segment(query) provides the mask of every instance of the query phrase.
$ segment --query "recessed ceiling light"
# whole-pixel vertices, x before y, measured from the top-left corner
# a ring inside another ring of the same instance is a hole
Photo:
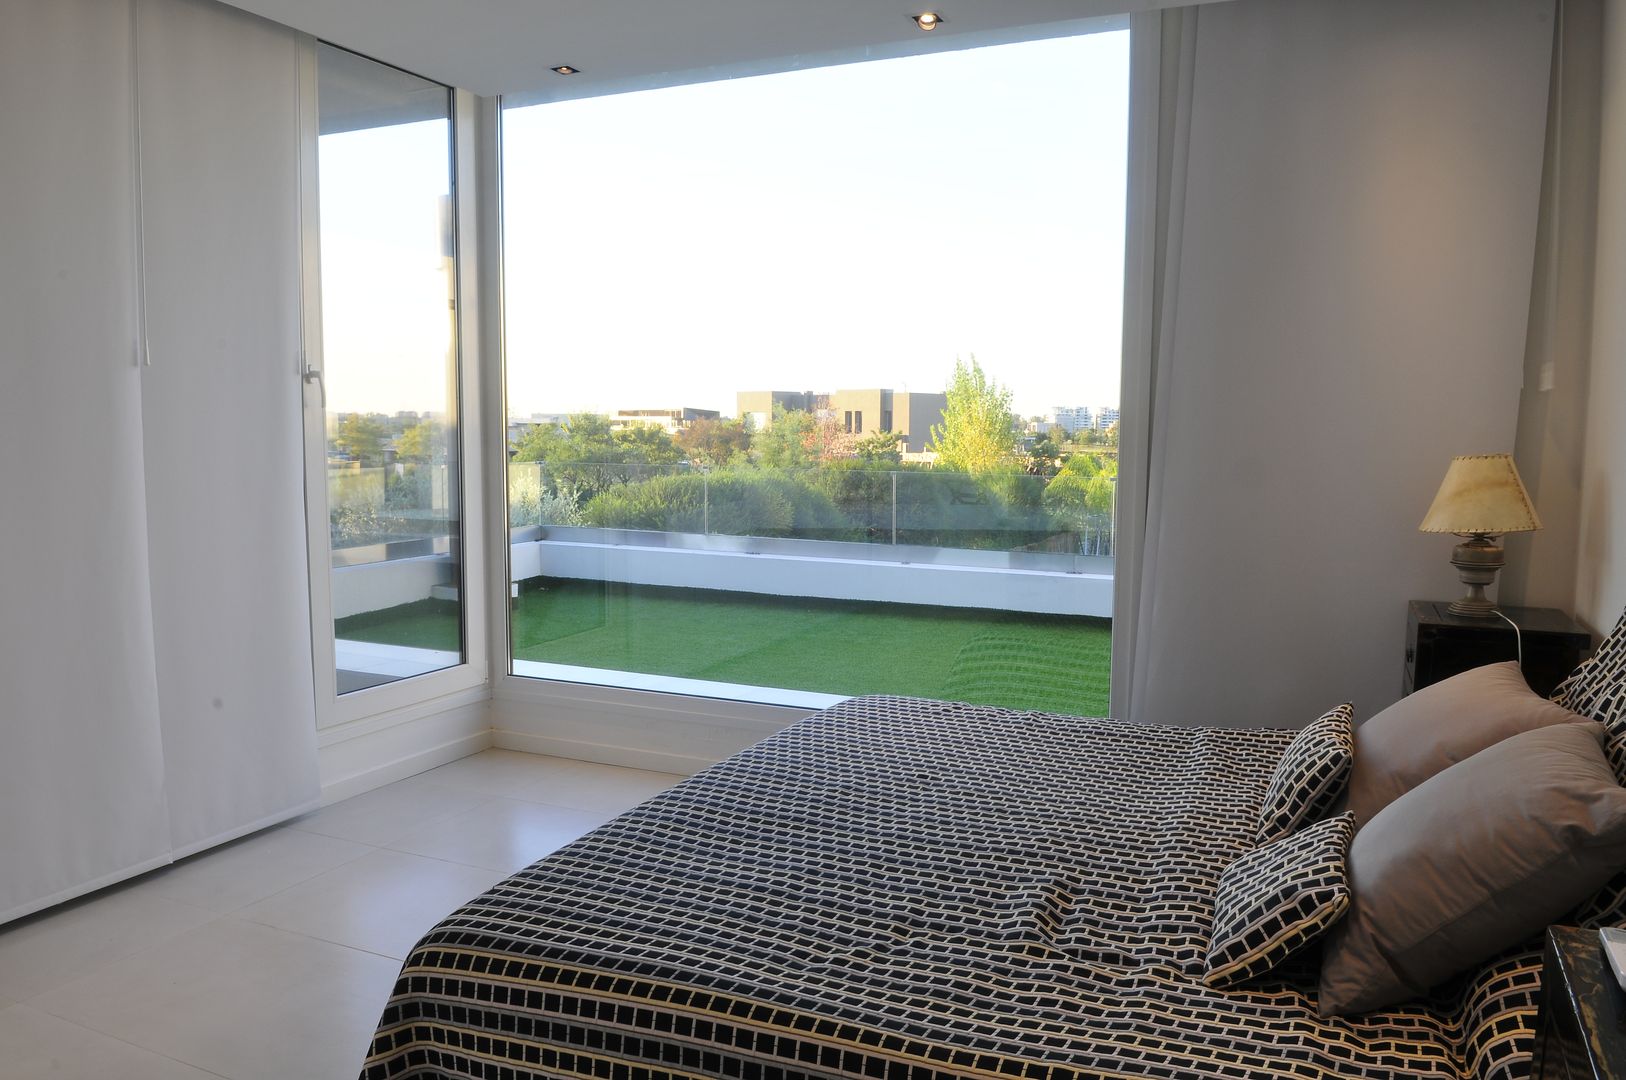
[[[923,31],[931,31],[946,20],[940,13],[933,11],[927,11],[911,17],[919,29]]]
[[[551,68],[552,71],[561,75],[571,75],[578,74],[580,70],[568,65],[559,65]]]

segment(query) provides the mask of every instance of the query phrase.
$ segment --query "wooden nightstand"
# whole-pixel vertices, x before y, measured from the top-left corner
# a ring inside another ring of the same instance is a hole
[[[1449,601],[1413,601],[1409,603],[1403,688],[1404,695],[1481,665],[1519,658],[1514,630],[1499,618],[1481,619],[1452,615],[1447,611]],[[1559,682],[1592,652],[1592,637],[1586,629],[1557,609],[1505,607],[1503,613],[1518,625],[1523,642],[1523,672],[1533,691],[1548,697]]]
[[[1626,994],[1616,982],[1603,955],[1598,932],[1570,927],[1549,927],[1546,938],[1541,999],[1538,1012],[1533,1073],[1534,1080],[1602,1080],[1626,1076]]]

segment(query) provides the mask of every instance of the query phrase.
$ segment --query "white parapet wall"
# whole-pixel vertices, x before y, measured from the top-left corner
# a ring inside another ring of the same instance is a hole
[[[801,554],[526,539],[511,546],[511,576],[515,582],[539,576],[765,594],[1088,616],[1112,616],[1113,574],[957,564],[945,562],[903,562]]]
[[[332,601],[334,618],[338,618],[385,609],[429,598],[436,586],[455,584],[455,565],[448,554],[435,554],[418,557],[394,559],[333,568],[332,577]]]

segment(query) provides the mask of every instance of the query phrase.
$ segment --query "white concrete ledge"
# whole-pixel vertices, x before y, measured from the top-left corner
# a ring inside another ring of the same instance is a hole
[[[616,688],[729,700],[745,700],[763,704],[805,709],[813,711],[833,706],[851,696],[708,680],[515,659],[512,666],[512,674],[518,676]]]
[[[333,617],[340,618],[388,608],[429,598],[434,587],[455,583],[455,566],[449,554],[431,555],[337,567],[331,572]]]
[[[934,563],[905,563],[765,552],[759,553],[542,540],[511,545],[511,576],[517,581],[539,576],[777,595],[1104,617],[1112,616],[1113,575]]]

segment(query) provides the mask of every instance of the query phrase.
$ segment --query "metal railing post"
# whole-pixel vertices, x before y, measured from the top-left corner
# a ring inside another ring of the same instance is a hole
[[[898,475],[896,471],[891,471],[891,542],[893,546],[897,546],[897,516],[898,512],[897,499],[897,485]]]
[[[1115,548],[1117,517],[1118,495],[1118,479],[1116,475],[1111,478],[1112,486],[1112,495],[1111,516],[1109,524],[1108,555],[1115,558],[1116,553]]]
[[[702,473],[703,485],[703,535],[709,535],[709,473]]]

